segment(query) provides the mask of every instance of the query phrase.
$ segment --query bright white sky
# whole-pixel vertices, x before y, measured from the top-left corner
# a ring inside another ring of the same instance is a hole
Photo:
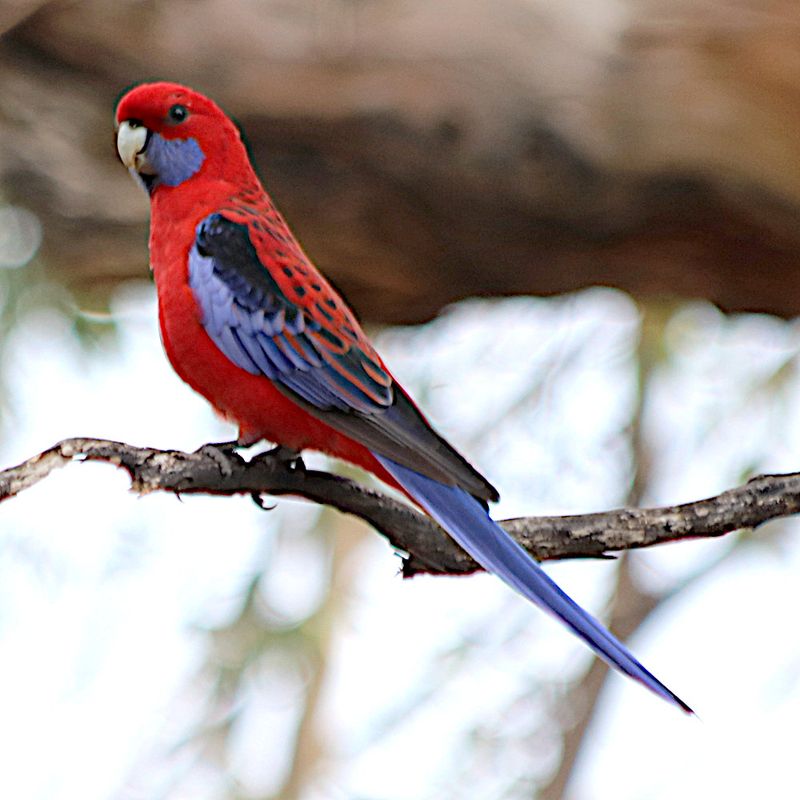
[[[285,499],[272,514],[261,513],[246,499],[133,497],[124,475],[105,465],[74,464],[0,508],[0,753],[0,797],[81,800],[213,798],[220,787],[179,754],[159,761],[155,753],[178,740],[192,720],[192,693],[185,684],[204,659],[204,638],[197,630],[230,618],[245,582],[271,557],[270,601],[292,613],[314,603],[315,567],[299,538],[275,553],[275,536],[305,525],[314,511]],[[357,551],[347,622],[336,643],[332,678],[326,690],[327,733],[346,762],[322,783],[313,798],[484,798],[497,796],[522,761],[543,773],[555,756],[547,739],[502,748],[481,762],[463,764],[458,733],[485,718],[512,736],[520,716],[501,709],[528,688],[532,719],[542,714],[536,695],[553,696],[547,682],[580,669],[586,658],[580,645],[491,578],[399,580],[396,559],[378,536],[368,536]],[[640,658],[695,708],[703,721],[689,720],[636,685],[616,677],[609,687],[573,796],[582,799],[785,797],[796,782],[794,752],[800,704],[800,638],[793,623],[800,600],[800,550],[791,524],[756,535],[771,545],[744,547],[725,566],[666,606],[631,645]],[[505,493],[498,515],[591,511],[620,503],[623,468],[607,457],[624,447],[618,434],[631,400],[630,347],[636,312],[623,295],[598,291],[560,302],[517,300],[464,304],[425,331],[386,332],[380,346],[399,378],[427,388],[423,404],[446,434],[461,444]],[[233,434],[172,374],[161,352],[151,289],[128,290],[117,303],[121,337],[88,354],[72,339],[67,323],[54,312],[37,313],[7,342],[7,377],[14,416],[0,452],[2,464],[13,464],[69,435],[91,435],[155,446],[189,448]],[[743,391],[798,348],[794,327],[752,317],[729,323],[703,307],[684,311],[669,327],[673,364],[659,385],[649,424],[662,452],[654,501],[684,501],[733,485],[748,463],[774,471],[799,468],[798,382],[791,376],[776,402]],[[239,778],[255,792],[277,786],[296,685],[254,686],[255,703],[244,719],[231,755]],[[638,562],[645,579],[664,587],[719,556],[729,545],[721,541],[674,546],[643,554]],[[588,562],[547,567],[576,598],[600,612],[612,565]],[[538,394],[507,421],[495,421],[542,373],[549,376]],[[440,656],[470,632],[480,645],[460,656]],[[430,671],[440,682],[423,705],[412,702]]]

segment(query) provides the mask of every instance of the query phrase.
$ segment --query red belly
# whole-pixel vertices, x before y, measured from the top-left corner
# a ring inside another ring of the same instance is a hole
[[[366,469],[394,487],[398,485],[366,448],[310,415],[276,389],[267,377],[253,375],[237,366],[223,354],[205,332],[200,321],[200,312],[188,281],[186,263],[186,255],[181,259],[164,261],[168,266],[163,270],[159,264],[154,265],[159,301],[159,315],[162,339],[171,364],[181,378],[209,401],[223,417],[239,426],[239,441],[249,444],[263,439],[298,451],[312,449],[337,457]]]

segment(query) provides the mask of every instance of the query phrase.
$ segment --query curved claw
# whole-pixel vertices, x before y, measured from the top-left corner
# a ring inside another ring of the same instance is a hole
[[[274,510],[277,506],[277,504],[272,504],[270,505],[266,503],[261,495],[257,492],[252,492],[250,495],[251,499],[261,510],[266,511],[270,511]]]

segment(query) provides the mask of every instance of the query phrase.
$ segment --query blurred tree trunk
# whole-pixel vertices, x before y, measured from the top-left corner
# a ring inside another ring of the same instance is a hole
[[[267,183],[311,254],[369,321],[414,322],[428,319],[449,302],[471,295],[552,294],[595,284],[620,287],[642,298],[656,296],[704,297],[729,310],[761,310],[789,317],[800,311],[800,108],[799,7],[718,0],[698,6],[670,0],[604,0],[594,3],[524,0],[387,3],[383,0],[228,2],[9,2],[0,2],[0,196],[38,212],[45,228],[44,257],[54,279],[68,283],[84,305],[101,306],[119,280],[146,275],[146,200],[132,188],[115,157],[110,131],[113,102],[126,85],[155,75],[189,83],[214,96],[242,122]]]
[[[311,795],[316,781],[324,777],[324,771],[336,758],[335,747],[330,747],[330,737],[321,736],[322,724],[320,720],[324,688],[328,675],[333,646],[336,640],[336,631],[345,625],[348,618],[346,607],[352,590],[352,557],[368,530],[364,523],[326,508],[319,516],[316,527],[324,533],[325,541],[330,544],[331,552],[330,576],[328,586],[320,606],[313,616],[313,627],[316,632],[316,646],[315,659],[309,676],[294,745],[290,768],[278,794],[281,800],[298,800]]]
[[[646,497],[652,473],[651,469],[653,456],[643,425],[650,389],[650,380],[659,362],[665,326],[671,309],[659,307],[643,307],[640,333],[636,354],[637,392],[629,427],[631,459],[631,478],[630,489],[624,501],[625,506],[636,507],[641,505]],[[537,800],[562,800],[566,795],[570,780],[576,768],[595,714],[602,689],[611,670],[600,658],[593,658],[590,668],[568,694],[567,701],[571,707],[571,726],[563,732],[562,755],[558,767],[549,781],[536,795]],[[638,585],[633,574],[631,553],[624,553],[620,555],[616,586],[609,607],[608,626],[623,642],[628,641],[670,594],[666,591],[661,597],[646,591]]]

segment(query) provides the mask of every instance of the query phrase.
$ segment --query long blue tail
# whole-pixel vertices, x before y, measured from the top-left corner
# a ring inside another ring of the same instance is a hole
[[[493,573],[535,604],[555,617],[582,639],[606,662],[689,714],[693,710],[655,677],[597,620],[577,604],[556,585],[526,551],[493,521],[480,503],[462,489],[444,485],[379,455],[374,455],[394,477],[452,537],[466,551],[489,572]]]

